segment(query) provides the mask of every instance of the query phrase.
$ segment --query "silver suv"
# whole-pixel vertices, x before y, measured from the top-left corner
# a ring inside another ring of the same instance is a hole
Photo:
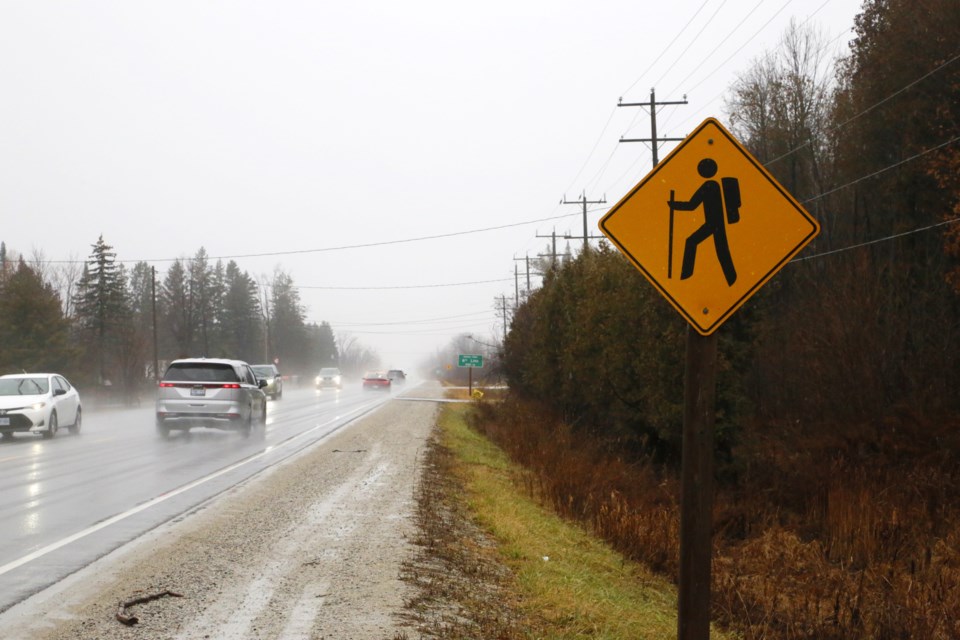
[[[266,424],[266,396],[263,390],[267,380],[259,380],[247,362],[236,360],[196,358],[176,360],[169,365],[159,385],[156,407],[156,427],[159,434],[164,437],[168,436],[171,430],[189,431],[193,426],[238,431],[246,437],[250,435],[255,422]]]
[[[271,364],[252,364],[251,367],[258,380],[263,379],[268,383],[264,388],[264,393],[271,398],[275,400],[281,398],[283,394],[283,381],[282,376],[275,365]]]

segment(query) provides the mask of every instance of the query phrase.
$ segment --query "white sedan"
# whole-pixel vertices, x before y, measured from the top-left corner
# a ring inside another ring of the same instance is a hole
[[[57,433],[59,426],[66,426],[71,433],[77,433],[81,430],[82,416],[81,402],[77,391],[62,375],[43,373],[15,374],[0,376],[0,433],[9,438],[16,432],[40,434],[45,438],[51,438]]]

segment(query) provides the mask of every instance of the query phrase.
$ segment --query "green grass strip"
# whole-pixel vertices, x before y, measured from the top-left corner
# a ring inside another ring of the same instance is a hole
[[[676,638],[677,616],[676,590],[670,582],[625,559],[579,526],[565,521],[533,500],[518,482],[523,471],[511,463],[500,449],[467,426],[463,416],[469,409],[462,405],[448,405],[441,416],[442,442],[460,461],[467,503],[479,523],[497,539],[501,556],[516,577],[516,595],[523,609],[522,613],[534,628],[527,629],[528,637],[540,639],[593,638],[624,640]],[[714,632],[712,638],[728,637]]]

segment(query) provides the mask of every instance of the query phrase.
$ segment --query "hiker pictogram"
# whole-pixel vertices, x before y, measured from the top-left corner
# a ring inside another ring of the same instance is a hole
[[[670,211],[668,266],[668,276],[672,278],[674,211],[694,211],[699,208],[703,209],[704,223],[685,240],[680,277],[681,281],[693,276],[696,263],[697,251],[700,244],[712,236],[718,259],[727,283],[730,287],[736,282],[737,274],[730,251],[726,231],[726,224],[739,222],[740,193],[738,179],[730,177],[724,177],[719,181],[712,179],[718,172],[717,162],[710,158],[703,158],[696,167],[700,176],[706,179],[687,202],[675,200],[675,191],[671,190],[668,204]]]
[[[665,297],[701,335],[710,335],[814,238],[819,231],[819,224],[717,120],[709,117],[660,162],[602,218],[599,225],[604,234]]]

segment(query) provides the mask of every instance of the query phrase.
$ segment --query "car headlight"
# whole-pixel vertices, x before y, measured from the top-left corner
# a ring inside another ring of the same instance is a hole
[[[336,384],[340,384],[341,380],[340,376],[336,376],[334,377],[334,381]]]
[[[34,410],[40,410],[44,408],[46,404],[45,402],[40,402],[33,404],[30,408]]]
[[[321,379],[319,376],[315,378],[315,384],[319,384]]]

